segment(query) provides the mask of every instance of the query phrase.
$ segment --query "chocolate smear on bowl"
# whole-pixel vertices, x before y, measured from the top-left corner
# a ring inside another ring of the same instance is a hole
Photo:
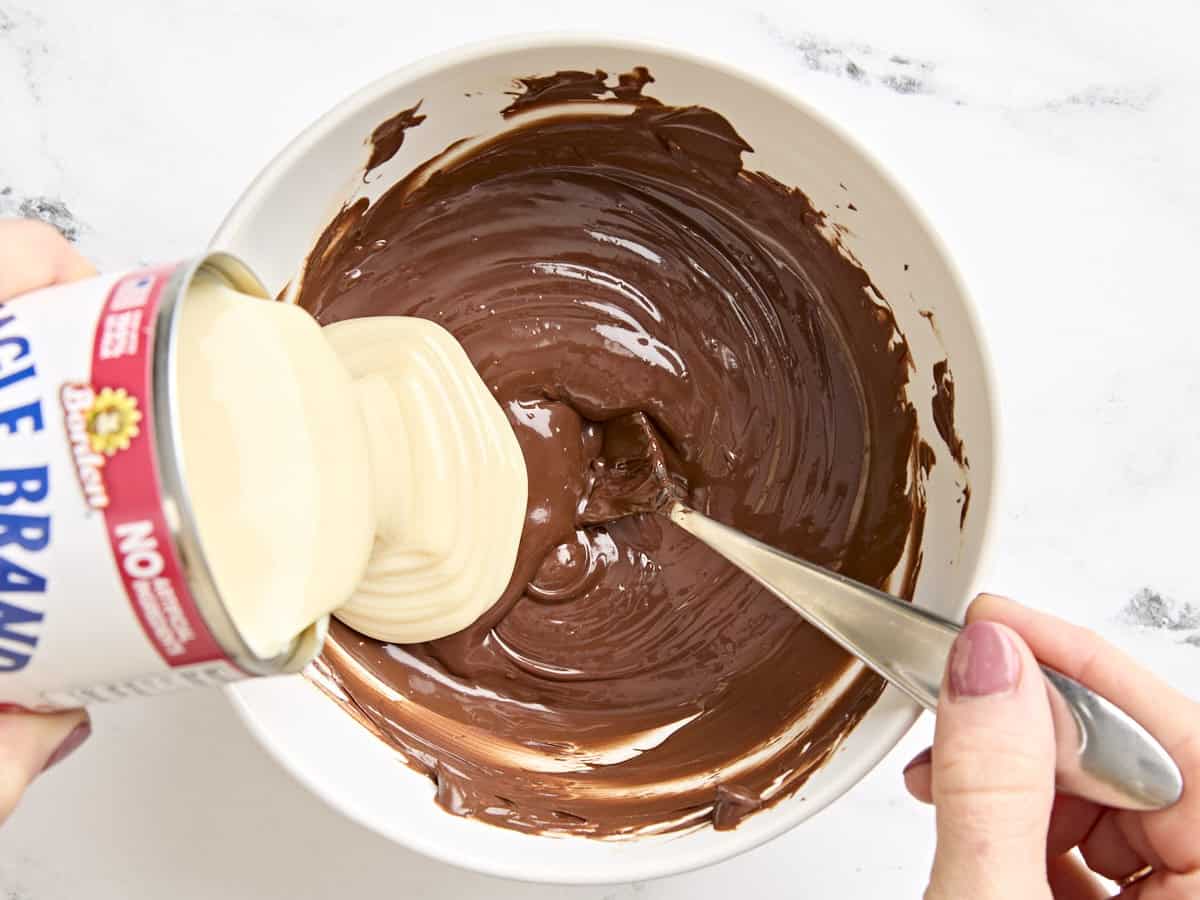
[[[376,126],[370,137],[371,153],[364,171],[364,178],[373,170],[392,159],[402,146],[407,131],[425,121],[425,116],[417,113],[422,103],[418,103],[412,107],[398,113]]]

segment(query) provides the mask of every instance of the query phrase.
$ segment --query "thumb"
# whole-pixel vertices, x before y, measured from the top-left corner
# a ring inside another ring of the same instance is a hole
[[[965,626],[952,647],[940,695],[932,757],[932,796],[936,808],[937,847],[927,898],[975,898],[979,900],[1050,897],[1046,866],[1046,843],[1054,791],[1055,744],[1045,684],[1032,653],[1017,634],[1005,626],[981,620]]]
[[[0,824],[11,814],[29,783],[42,772],[62,760],[74,750],[90,735],[91,727],[87,713],[81,709],[58,713],[42,714],[7,711],[0,712]]]

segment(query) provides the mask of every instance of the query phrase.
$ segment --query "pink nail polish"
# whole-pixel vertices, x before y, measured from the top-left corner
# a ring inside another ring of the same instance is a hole
[[[73,728],[48,758],[42,770],[44,772],[63,760],[76,750],[90,735],[92,730],[90,721],[86,719]]]
[[[931,763],[932,759],[932,748],[926,748],[911,759],[906,765],[903,770],[903,775],[912,769],[922,765]]]
[[[1016,648],[1004,630],[990,622],[980,621],[966,625],[953,644],[948,665],[950,694],[952,698],[985,696],[1009,692],[1017,685],[1020,675],[1020,657]]]

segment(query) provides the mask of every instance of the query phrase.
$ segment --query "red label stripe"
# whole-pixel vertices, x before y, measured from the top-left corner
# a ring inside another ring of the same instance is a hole
[[[131,273],[121,278],[112,288],[98,322],[94,340],[90,388],[96,397],[85,415],[91,449],[103,460],[101,471],[108,502],[102,509],[113,555],[131,606],[146,634],[166,663],[174,667],[227,658],[206,626],[188,590],[163,512],[162,493],[154,443],[152,360],[156,313],[165,284],[176,269],[175,265]]]

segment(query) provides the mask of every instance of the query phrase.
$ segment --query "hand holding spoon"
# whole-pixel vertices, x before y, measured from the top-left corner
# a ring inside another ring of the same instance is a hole
[[[743,570],[834,641],[930,711],[935,711],[945,666],[960,624],[912,605],[886,593],[777,550],[686,506],[686,483],[669,463],[671,452],[643,414],[636,413],[606,424],[605,457],[598,461],[595,481],[580,521],[594,525],[637,513],[656,513],[667,518]],[[1111,807],[1135,810],[1155,810],[1170,806],[1183,794],[1182,774],[1169,753],[1137,722],[1106,699],[1056,670],[1044,666],[1056,738],[1056,773],[1059,790]]]

